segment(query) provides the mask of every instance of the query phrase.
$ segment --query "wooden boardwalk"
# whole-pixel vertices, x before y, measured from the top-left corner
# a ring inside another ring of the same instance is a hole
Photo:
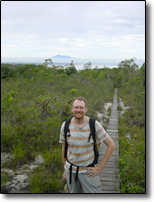
[[[100,177],[101,184],[103,193],[120,193],[119,182],[119,170],[118,166],[119,158],[119,145],[118,126],[118,122],[117,99],[117,89],[115,89],[115,93],[114,95],[110,118],[109,123],[107,128],[107,132],[115,143],[115,149],[112,154],[112,155],[107,163],[104,168],[99,175]],[[105,153],[107,147],[106,146],[103,142],[100,147],[99,154],[100,154],[99,159],[99,161],[101,161]]]

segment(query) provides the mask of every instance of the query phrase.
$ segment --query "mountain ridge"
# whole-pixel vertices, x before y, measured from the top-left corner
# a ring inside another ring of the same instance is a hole
[[[60,58],[65,59],[71,59],[72,57],[64,55],[58,55],[51,57],[53,58],[62,59]]]

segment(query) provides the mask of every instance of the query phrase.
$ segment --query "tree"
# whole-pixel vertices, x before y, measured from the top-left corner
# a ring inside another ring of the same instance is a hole
[[[89,62],[85,64],[84,65],[83,69],[86,70],[91,69],[92,68],[92,64],[93,63]]]
[[[120,64],[117,65],[120,67],[128,69],[128,76],[130,77],[134,77],[136,72],[137,69],[138,71],[139,67],[135,62],[136,59],[134,58],[130,59],[127,59],[123,61],[122,60]]]
[[[122,62],[117,65],[120,67],[125,67],[125,68],[137,70],[139,67],[135,62],[136,58],[131,58],[133,59],[127,59],[123,61],[120,61]]]
[[[5,78],[9,77],[10,69],[9,68],[2,65],[1,68],[1,78],[3,79],[7,79]]]
[[[72,74],[76,74],[77,72],[77,70],[74,65],[73,61],[73,59],[67,68],[65,68],[65,72],[68,76]]]
[[[143,84],[144,87],[145,85],[145,72],[146,74],[145,69],[145,62],[140,69],[140,73],[142,78]]]
[[[46,58],[44,64],[47,65],[52,65],[53,63],[51,58],[48,58],[47,60]]]

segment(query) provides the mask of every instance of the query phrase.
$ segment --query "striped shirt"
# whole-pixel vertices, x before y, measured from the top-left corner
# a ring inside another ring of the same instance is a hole
[[[67,137],[68,146],[67,153],[67,159],[72,163],[80,167],[79,169],[79,173],[83,173],[87,172],[87,168],[86,168],[89,164],[93,163],[94,157],[94,151],[93,146],[94,142],[92,136],[91,137],[90,142],[88,142],[88,138],[90,133],[89,119],[90,118],[86,116],[86,124],[81,128],[77,127],[74,123],[73,118],[71,121],[69,125],[70,133],[71,136]],[[96,135],[96,139],[98,143],[100,143],[106,139],[108,135],[104,129],[98,121],[95,122]],[[65,122],[61,125],[60,138],[59,142],[63,144],[65,141],[64,128]],[[67,170],[69,170],[70,166],[70,164],[67,160],[64,167]],[[75,173],[76,171],[76,166],[73,166],[72,168],[72,172]]]

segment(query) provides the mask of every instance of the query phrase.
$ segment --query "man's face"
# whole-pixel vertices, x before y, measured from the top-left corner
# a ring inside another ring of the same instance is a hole
[[[74,117],[78,119],[82,119],[87,111],[87,107],[86,109],[84,101],[79,100],[75,100],[72,107],[72,111],[74,115]]]

